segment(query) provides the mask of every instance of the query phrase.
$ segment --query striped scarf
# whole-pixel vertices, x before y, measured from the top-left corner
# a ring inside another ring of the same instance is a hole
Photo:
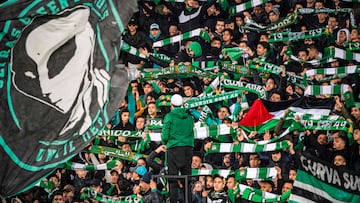
[[[347,75],[349,74],[360,73],[360,66],[358,65],[352,65],[354,66],[350,66],[331,68],[321,68],[313,69],[306,71],[305,76],[303,77],[308,77],[313,76],[318,74],[327,75],[341,75],[345,74]]]
[[[332,9],[326,8],[317,9],[313,8],[301,8],[297,10],[298,14],[309,14],[326,13],[333,13],[342,12],[349,13],[350,15],[350,23],[353,28],[355,25],[355,20],[353,10],[349,8]]]
[[[333,58],[337,58],[347,60],[354,60],[358,62],[360,62],[360,53],[355,53],[347,49],[348,50],[344,50],[336,47],[331,49],[330,50],[330,56]]]
[[[248,200],[254,202],[285,202],[289,197],[292,191],[288,191],[281,195],[277,195],[272,193],[266,192],[264,192],[256,188],[253,188],[249,186],[241,184],[237,184],[236,188],[234,189],[229,189],[228,191],[228,195],[232,203],[233,202],[237,202],[234,200],[240,197],[243,199]]]
[[[271,180],[276,178],[277,174],[275,167],[271,167],[269,168],[263,167],[265,168],[247,168],[240,170],[234,170],[214,169],[210,170],[206,169],[192,169],[192,175],[195,176],[199,176],[210,175],[212,176],[218,174],[221,176],[226,178],[230,175],[235,175],[236,180],[239,181],[252,179],[255,180]]]
[[[304,93],[305,96],[311,95],[309,96],[326,95],[341,95],[348,91],[349,91],[349,85],[345,84],[340,84],[342,85],[308,85],[305,90]]]
[[[260,144],[244,143],[242,142],[238,144],[226,143],[212,143],[211,146],[207,152],[208,153],[229,153],[233,152],[248,153],[254,153],[265,152],[276,151],[284,149],[287,149],[289,146],[286,141],[282,141],[273,143],[265,144]]]
[[[199,36],[206,41],[209,41],[210,38],[207,32],[208,31],[206,31],[199,28],[198,29],[192,30],[188,32],[178,35],[168,38],[158,41],[154,42],[153,45],[154,48],[159,47],[161,47],[184,40]]]
[[[128,53],[132,55],[138,56],[139,57],[144,59],[148,58],[146,56],[140,53],[138,49],[130,45],[126,42],[125,41],[121,41],[121,51]]]
[[[275,22],[267,26],[263,26],[249,19],[247,21],[244,27],[249,30],[259,32],[275,31],[279,29],[284,28],[293,24],[297,22],[297,14],[295,13],[291,13],[291,14],[283,18],[282,18]]]
[[[252,8],[256,6],[261,5],[269,1],[267,0],[252,0],[248,1],[244,3],[231,7],[230,8],[230,15],[234,15],[241,12]]]
[[[235,136],[237,132],[234,128],[230,127],[229,127],[225,124],[221,124],[219,125],[201,126],[197,127],[199,126],[194,127],[194,138],[196,139],[200,139],[202,140],[208,137],[211,137],[218,140],[222,142],[226,140],[228,136]],[[161,133],[149,133],[148,136],[149,136],[148,141],[161,141]]]
[[[84,164],[72,162],[67,162],[62,165],[61,168],[64,168],[68,170],[85,170],[90,171],[105,170],[109,170],[115,167],[116,167],[116,160],[112,160],[108,162],[107,163],[95,165],[96,164]]]

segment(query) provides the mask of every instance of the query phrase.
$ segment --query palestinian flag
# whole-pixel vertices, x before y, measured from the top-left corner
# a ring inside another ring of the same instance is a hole
[[[333,98],[327,99],[320,99],[312,97],[304,97],[294,100],[289,100],[278,102],[272,102],[268,100],[259,99],[254,102],[250,109],[247,113],[239,123],[241,128],[248,132],[255,131],[259,133],[263,133],[267,130],[273,130],[276,126],[279,120],[283,115],[285,110],[288,109],[298,113],[306,114],[329,115],[330,111],[334,106],[335,102]],[[292,121],[290,121],[283,127],[290,125]]]

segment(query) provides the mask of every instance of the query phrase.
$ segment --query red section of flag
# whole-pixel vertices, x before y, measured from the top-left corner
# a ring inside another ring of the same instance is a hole
[[[263,104],[260,99],[257,99],[253,104],[249,111],[239,123],[239,124],[243,126],[254,127],[263,124],[264,122],[269,120],[273,118],[275,116],[271,114],[270,114],[266,108]]]

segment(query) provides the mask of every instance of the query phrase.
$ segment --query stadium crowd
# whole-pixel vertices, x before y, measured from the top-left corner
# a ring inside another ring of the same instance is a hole
[[[263,1],[258,5],[248,4],[239,8],[245,2],[259,2],[239,0],[217,1],[186,0],[182,2],[164,1],[146,1],[140,0],[138,11],[129,22],[122,37],[122,50],[119,59],[128,71],[129,85],[127,94],[105,128],[89,147],[30,189],[14,197],[9,198],[9,202],[171,202],[185,202],[185,193],[189,192],[188,199],[192,203],[213,202],[258,202],[254,199],[245,197],[243,192],[236,192],[240,184],[282,197],[286,193],[293,188],[298,169],[301,165],[300,156],[305,153],[317,158],[330,166],[348,171],[360,176],[360,102],[360,80],[359,76],[360,52],[359,16],[355,15],[357,3],[338,0],[275,0]],[[258,149],[221,151],[216,146],[226,143],[240,146],[244,143],[268,145],[281,142],[284,146],[270,150]],[[313,101],[314,110],[306,115],[290,107],[304,99]],[[174,179],[160,176],[169,174],[169,163],[189,176],[188,187],[182,178]],[[268,178],[258,174],[252,178],[243,174],[257,168],[263,168],[276,173]],[[177,129],[168,126],[176,119],[182,119],[189,115],[195,125],[178,124]],[[331,122],[327,125],[311,124],[331,120],[329,116],[344,124],[340,130]],[[194,131],[194,142],[182,139],[181,134]],[[183,146],[171,159],[167,159],[169,150]],[[187,165],[174,163],[174,157],[192,163]],[[318,115],[324,109],[328,110],[323,119],[309,115]],[[275,125],[268,127],[265,121],[276,119]],[[265,110],[250,118],[260,107]],[[186,115],[179,115],[179,108],[186,110]],[[185,156],[188,149],[193,156]],[[220,129],[227,129],[226,133],[221,134]],[[276,110],[282,114],[269,114]],[[297,123],[300,127],[290,130]],[[338,54],[342,49],[347,54]]]

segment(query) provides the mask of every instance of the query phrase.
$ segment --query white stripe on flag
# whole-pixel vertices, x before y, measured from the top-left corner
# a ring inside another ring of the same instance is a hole
[[[342,201],[337,200],[332,197],[327,193],[324,191],[313,186],[299,181],[295,181],[293,185],[297,187],[320,196],[332,202],[337,203],[347,203]]]
[[[298,113],[309,114],[313,114],[328,115],[330,114],[330,110],[328,109],[305,109],[298,107],[291,107],[288,109],[294,111]]]
[[[225,152],[231,152],[232,150],[232,145],[234,144],[230,143],[221,143],[220,146],[220,153]]]
[[[289,200],[294,201],[300,203],[317,203],[309,199],[293,194],[291,194],[289,198]]]

